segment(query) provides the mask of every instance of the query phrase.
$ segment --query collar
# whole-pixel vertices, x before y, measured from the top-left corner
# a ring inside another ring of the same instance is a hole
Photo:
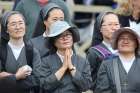
[[[140,16],[138,20],[135,20],[132,15],[129,17],[130,20],[136,22],[137,24],[140,23]]]
[[[110,43],[108,43],[104,41],[102,42],[112,54],[116,54],[118,51],[113,49]]]
[[[22,49],[25,45],[23,42],[21,45],[17,46],[13,44],[10,42],[8,42],[8,45],[13,49]]]
[[[135,56],[130,59],[127,59],[122,56],[123,55],[118,54],[121,61],[124,62],[131,62],[131,63],[135,60]]]
[[[110,48],[111,47],[112,49],[111,44],[104,41],[102,43],[108,48]]]
[[[44,37],[48,37],[46,33],[44,31],[43,36]]]
[[[64,60],[64,56],[62,55],[57,51],[56,53],[59,57],[62,63]],[[71,57],[73,55],[73,51],[72,50],[72,54]]]

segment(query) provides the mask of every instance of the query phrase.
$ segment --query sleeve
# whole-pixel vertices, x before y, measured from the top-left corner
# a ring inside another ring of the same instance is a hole
[[[76,66],[76,71],[75,75],[74,75],[72,80],[75,85],[77,85],[77,87],[78,87],[80,91],[85,91],[89,89],[90,89],[92,81],[90,69],[90,66],[88,62],[86,61],[84,62],[83,63],[85,64],[82,65],[79,64],[81,68],[79,70]],[[82,62],[80,62],[81,64],[82,64]]]
[[[0,91],[2,92],[3,91],[7,91],[8,89],[13,88],[16,86],[16,80],[15,75],[11,75],[9,76],[8,76],[4,78],[0,78]],[[1,62],[2,62],[0,58],[0,74],[2,70],[2,67]],[[7,89],[7,90],[3,90],[6,89]],[[1,76],[0,75],[0,77],[1,77]]]
[[[32,67],[33,70],[30,76],[29,76],[25,79],[21,80],[17,80],[17,85],[23,89],[27,89],[39,86],[39,82],[40,84],[39,79],[39,72],[40,74],[39,70],[41,65],[41,61],[40,56],[37,50],[34,48],[33,51],[33,69]]]
[[[51,66],[50,68],[49,64],[46,63],[51,61],[48,61],[52,59],[47,59],[45,58],[43,59],[42,60],[40,71],[40,83],[42,88],[49,91],[52,91],[59,87],[59,85],[63,84],[58,80],[57,79],[55,75],[55,72],[53,72]]]
[[[108,73],[110,72],[107,70],[107,66],[105,66],[109,64],[107,64],[103,61],[100,67],[97,77],[97,84],[95,89],[95,93],[112,93],[111,87],[109,81],[110,83],[109,79],[110,81]]]
[[[93,81],[91,89],[94,90],[96,85],[97,73],[99,69],[101,63],[101,59],[99,58],[99,54],[97,54],[97,50],[96,52],[93,48],[90,48],[87,53],[87,58],[91,68],[91,76]]]

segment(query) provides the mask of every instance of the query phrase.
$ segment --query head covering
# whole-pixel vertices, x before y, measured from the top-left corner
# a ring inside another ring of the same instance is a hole
[[[45,20],[46,17],[51,9],[56,8],[60,8],[61,10],[60,6],[56,5],[58,4],[52,3],[48,3],[47,5],[43,7],[42,12],[43,19]]]
[[[78,42],[80,39],[79,33],[76,27],[73,27],[69,25],[66,21],[57,21],[51,25],[50,28],[50,34],[49,32],[48,37],[55,37],[63,33],[64,31],[69,30],[70,30],[73,36],[73,40],[74,42]]]
[[[73,41],[74,42],[78,42],[80,39],[79,33],[77,28],[75,27],[70,26],[66,21],[57,21],[51,25],[49,31],[50,29],[50,33],[48,35],[48,40],[50,41],[47,42],[47,46],[49,49],[49,53],[51,54],[56,53],[57,49],[55,45],[54,46],[55,41],[58,37],[58,36],[67,30],[68,30],[72,33]],[[73,45],[72,48],[74,49]]]
[[[103,38],[102,33],[100,31],[102,24],[104,16],[108,14],[116,14],[112,12],[101,12],[97,17],[95,21],[94,28],[93,39],[92,44],[93,46],[96,45],[100,44],[102,42]]]
[[[10,11],[6,12],[3,14],[1,20],[2,18],[1,23],[4,27],[7,27],[7,21],[10,16],[14,14],[21,14],[17,11]]]
[[[121,35],[125,33],[129,33],[135,38],[137,45],[137,49],[136,47],[135,52],[137,55],[140,48],[140,44],[139,39],[140,39],[137,33],[130,28],[128,27],[124,27],[119,29],[117,30],[119,31],[114,32],[112,42],[112,48],[114,49],[118,49],[118,40]]]
[[[60,9],[64,12],[60,7],[61,6],[56,5],[58,4],[53,3],[49,3],[43,7],[40,12],[38,18],[36,25],[35,30],[33,34],[33,37],[36,37],[43,34],[46,29],[46,27],[44,23],[44,19],[45,20],[48,18],[49,14],[50,11],[55,8],[59,8]]]

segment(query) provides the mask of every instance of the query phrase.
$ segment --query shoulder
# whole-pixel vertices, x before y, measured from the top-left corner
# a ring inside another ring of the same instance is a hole
[[[101,54],[99,50],[101,49],[99,48],[106,48],[101,44],[94,46],[89,49],[87,53],[88,56],[88,54],[95,55],[100,55],[101,57]]]
[[[43,37],[41,34],[40,36],[30,39],[30,42],[35,43],[40,41],[44,38]]]
[[[57,54],[49,54],[49,55],[42,57],[42,61],[46,61],[45,62],[49,60],[54,61],[52,60],[56,60]]]
[[[115,59],[119,57],[115,55],[112,55],[104,59],[102,63],[104,64],[102,65],[106,65],[109,66],[113,64],[113,59]]]

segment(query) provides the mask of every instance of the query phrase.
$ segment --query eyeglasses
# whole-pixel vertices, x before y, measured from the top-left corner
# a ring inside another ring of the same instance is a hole
[[[24,24],[24,22],[20,21],[18,22],[14,22],[8,23],[8,26],[12,27],[23,26]]]
[[[127,41],[125,40],[129,41],[133,41],[137,39],[133,38],[128,37],[130,38],[125,37],[121,37],[120,36],[119,41]]]
[[[71,38],[72,37],[72,33],[65,33],[67,34],[62,34],[57,37],[62,40],[65,38]]]
[[[120,26],[120,24],[118,23],[110,23],[108,24],[102,24],[103,27],[107,26],[111,27],[110,26],[112,27],[113,26]]]

